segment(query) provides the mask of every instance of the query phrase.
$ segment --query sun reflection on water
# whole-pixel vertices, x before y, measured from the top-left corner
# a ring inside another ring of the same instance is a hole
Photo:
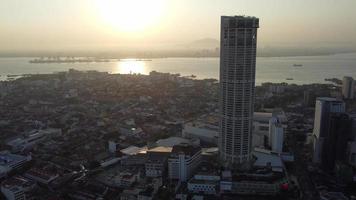
[[[115,72],[115,73],[126,74],[147,74],[146,70],[146,66],[144,61],[142,61],[135,59],[123,59],[118,62],[117,64],[117,68]]]

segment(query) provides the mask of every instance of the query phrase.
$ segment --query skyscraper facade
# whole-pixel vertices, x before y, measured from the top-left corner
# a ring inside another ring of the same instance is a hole
[[[347,114],[343,113],[334,113],[330,115],[328,122],[328,131],[325,137],[324,136],[324,141],[322,149],[321,160],[321,164],[323,169],[329,171],[333,171],[336,163],[336,161],[340,161],[347,162],[347,147],[348,143],[351,139],[352,133],[352,125],[353,121],[351,117]]]
[[[345,103],[342,101],[334,98],[324,97],[320,97],[316,99],[315,111],[314,128],[313,132],[314,140],[314,149],[313,162],[316,163],[320,163],[325,139],[327,136],[329,132],[330,127],[329,126],[329,121],[331,114],[336,113],[340,113],[345,112]]]
[[[354,97],[354,92],[355,82],[353,78],[351,77],[345,77],[347,76],[343,77],[342,88],[342,94],[345,99],[353,99]]]
[[[251,140],[252,122],[254,106],[255,84],[256,58],[257,30],[259,27],[259,19],[254,17],[236,16],[221,16],[220,73],[220,99],[219,97],[221,119],[220,124],[219,146],[220,158],[225,165],[238,164],[248,161],[250,157],[251,147]]]

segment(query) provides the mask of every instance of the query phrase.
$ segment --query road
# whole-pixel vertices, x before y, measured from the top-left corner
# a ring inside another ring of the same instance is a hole
[[[307,148],[306,147],[303,143],[299,143],[296,136],[296,133],[293,132],[289,130],[286,138],[288,146],[292,152],[293,152],[295,157],[295,161],[293,166],[293,170],[288,173],[292,174],[297,177],[298,182],[300,187],[301,195],[300,199],[303,200],[315,200],[319,199],[318,195],[315,189],[312,181],[309,175],[308,170],[308,159],[304,152]]]

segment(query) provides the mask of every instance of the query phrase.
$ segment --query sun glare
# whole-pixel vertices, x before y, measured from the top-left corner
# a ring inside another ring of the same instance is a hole
[[[147,74],[146,69],[145,62],[134,59],[123,59],[119,62],[118,63],[117,68],[115,72],[115,73],[126,74]]]
[[[165,1],[163,0],[95,0],[96,6],[101,17],[103,21],[113,28],[119,31],[130,32],[142,31],[158,23],[159,19],[163,13]]]

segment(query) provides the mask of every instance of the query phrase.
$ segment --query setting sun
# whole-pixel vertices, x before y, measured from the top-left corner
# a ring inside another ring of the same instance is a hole
[[[134,59],[122,59],[119,63],[118,61],[117,70],[113,73],[128,74],[147,74],[145,63],[146,62]]]
[[[156,24],[161,16],[164,9],[165,2],[162,0],[100,0],[96,0],[95,2],[100,16],[104,22],[113,28],[119,31],[129,32],[142,31],[147,28]]]

